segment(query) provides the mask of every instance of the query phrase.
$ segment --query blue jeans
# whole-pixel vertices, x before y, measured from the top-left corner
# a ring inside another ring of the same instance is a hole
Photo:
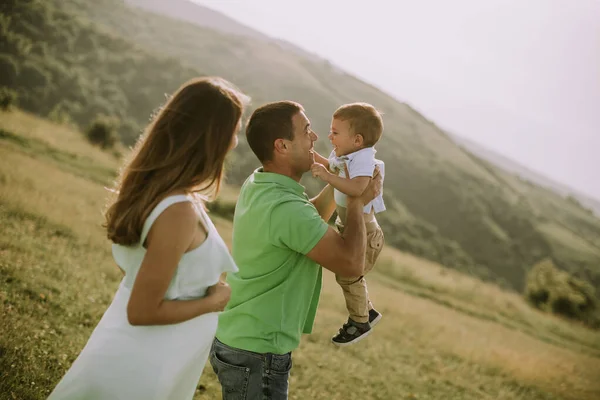
[[[213,369],[217,376],[222,388],[222,400],[288,400],[288,383],[290,371],[292,367],[291,353],[281,355],[270,353],[258,353],[230,347],[215,338],[211,349],[209,358]]]

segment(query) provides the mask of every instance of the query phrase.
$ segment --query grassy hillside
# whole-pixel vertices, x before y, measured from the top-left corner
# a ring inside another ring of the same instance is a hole
[[[386,162],[388,174],[385,186],[385,198],[389,208],[380,218],[388,244],[458,270],[467,272],[518,290],[523,288],[526,273],[533,263],[550,256],[560,267],[588,280],[600,289],[600,257],[597,251],[600,234],[600,220],[571,202],[520,181],[457,146],[447,134],[413,109],[323,60],[259,35],[233,35],[179,20],[127,7],[122,0],[19,1],[9,0],[0,15],[0,68],[11,73],[1,75],[0,85],[17,90],[21,107],[59,121],[72,121],[84,127],[98,114],[109,114],[123,121],[121,132],[124,141],[130,145],[154,108],[183,80],[193,75],[214,74],[230,79],[253,97],[255,106],[270,100],[293,99],[303,103],[321,139],[316,146],[322,153],[328,153],[326,137],[332,112],[343,102],[369,101],[384,112],[386,131],[378,147],[378,156]],[[234,155],[230,173],[231,183],[238,186],[258,163],[243,139]],[[171,11],[193,6],[180,0],[169,1]],[[305,184],[313,194],[320,185],[308,178]],[[554,234],[557,226],[570,235]],[[209,12],[197,5],[197,15]],[[579,246],[589,250],[582,254],[575,250]]]
[[[517,295],[409,254],[386,248],[381,260],[369,278],[370,295],[385,317],[369,338],[355,346],[339,350],[328,342],[345,317],[343,298],[332,274],[327,272],[314,334],[303,337],[301,346],[294,354],[290,399],[343,399],[359,396],[366,399],[564,399],[591,400],[600,397],[600,333],[532,309]],[[0,329],[0,394],[7,399],[44,399],[78,354],[112,298],[122,276],[111,257],[109,244],[100,226],[106,193],[104,187],[112,181],[119,163],[115,156],[90,146],[79,132],[18,112],[0,113],[0,271],[1,324]],[[214,399],[219,397],[219,386],[209,366],[200,380],[196,399]],[[218,229],[227,241],[231,240],[231,222],[212,213]],[[225,188],[225,202],[235,200],[235,189]]]

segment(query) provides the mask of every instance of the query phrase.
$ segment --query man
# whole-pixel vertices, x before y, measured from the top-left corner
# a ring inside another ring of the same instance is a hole
[[[248,122],[246,134],[249,145],[262,164],[244,183],[240,192],[234,217],[232,254],[239,269],[237,273],[228,275],[227,281],[232,289],[231,298],[225,310],[219,317],[219,325],[210,356],[210,362],[222,385],[223,399],[287,399],[289,373],[292,365],[291,353],[299,344],[301,333],[311,333],[320,294],[322,278],[321,266],[340,276],[361,276],[363,271],[366,240],[366,232],[362,214],[364,206],[377,196],[381,186],[381,178],[377,173],[361,197],[348,197],[345,229],[341,235],[327,224],[335,208],[332,188],[328,186],[316,197],[310,201],[299,182],[303,174],[309,170],[314,162],[313,146],[318,137],[310,128],[310,123],[301,105],[287,100],[264,105],[255,111]]]

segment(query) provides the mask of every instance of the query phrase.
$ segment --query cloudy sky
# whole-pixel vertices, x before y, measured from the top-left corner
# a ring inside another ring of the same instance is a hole
[[[287,40],[323,57],[416,108],[445,129],[471,139],[553,179],[600,199],[600,0],[368,0],[305,0],[296,2],[279,0],[194,0],[271,36]]]

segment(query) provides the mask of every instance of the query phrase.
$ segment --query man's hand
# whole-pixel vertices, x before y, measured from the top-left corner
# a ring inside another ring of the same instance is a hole
[[[373,177],[364,191],[360,197],[361,202],[366,205],[380,195],[381,193],[383,179],[380,173],[379,166],[376,166],[375,168]]]
[[[325,166],[319,163],[313,163],[311,167],[311,170],[313,177],[317,178],[317,177],[324,181],[325,182],[329,182],[329,178],[332,174],[327,170]]]

